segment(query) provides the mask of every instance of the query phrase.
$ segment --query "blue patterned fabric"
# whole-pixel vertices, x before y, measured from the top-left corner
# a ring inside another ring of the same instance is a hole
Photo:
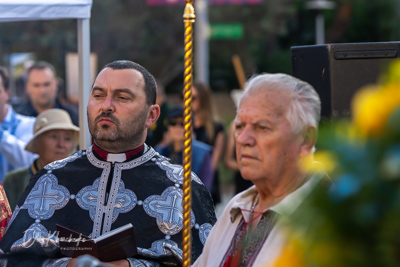
[[[130,258],[131,262],[142,262],[156,264],[167,264],[171,266],[180,266],[182,262],[182,239],[183,215],[182,198],[183,166],[171,164],[168,159],[146,146],[146,150],[142,156],[127,162],[113,163],[99,160],[89,147],[87,151],[80,151],[63,160],[53,162],[40,171],[33,177],[18,204],[0,247],[4,254],[0,258],[6,258],[9,266],[37,266],[45,263],[48,266],[56,266],[61,263],[68,263],[69,259],[64,257],[61,253],[58,242],[59,237],[56,231],[56,224],[59,224],[90,237],[95,238],[130,222],[134,225],[140,261]],[[196,175],[192,173],[192,259],[195,260],[200,254],[208,234],[216,220],[214,208],[210,194]],[[25,256],[18,257],[21,253]]]

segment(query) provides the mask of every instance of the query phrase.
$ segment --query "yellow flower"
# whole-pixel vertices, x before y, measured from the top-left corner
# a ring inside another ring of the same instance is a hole
[[[306,267],[311,265],[321,267],[330,267],[343,266],[344,259],[351,254],[351,248],[343,244],[339,244],[335,238],[326,238],[334,234],[333,230],[329,225],[317,230],[323,237],[322,239],[320,235],[313,237],[303,232],[304,233],[289,231],[287,242],[284,246],[278,258],[268,267]],[[310,231],[315,231],[315,229],[310,229]]]
[[[322,242],[323,241],[313,244],[313,245],[309,250],[308,255],[309,261],[310,261],[316,264],[316,266],[341,266],[336,264],[342,260],[338,258],[339,257],[337,256],[345,253],[339,245],[333,242],[328,242],[330,241]]]
[[[341,119],[343,120],[339,120],[335,126],[334,131],[334,136],[339,140],[337,141],[343,140],[344,142],[348,142],[354,145],[358,145],[359,146],[364,144],[366,140],[361,134],[359,128],[357,127],[347,119]]]
[[[399,83],[400,81],[400,60],[397,60],[390,64],[388,71],[388,81],[390,82],[394,82]]]
[[[354,122],[356,126],[360,131],[363,136],[372,137],[380,136],[384,132],[387,121],[390,115],[393,111],[400,103],[400,83],[389,83],[382,86],[369,86],[364,88],[357,92],[353,99],[352,105]]]
[[[334,154],[328,151],[318,151],[313,155],[311,154],[306,157],[303,158],[300,162],[300,166],[303,172],[307,173],[312,172],[324,170],[329,173],[330,172],[334,170],[337,164],[337,162],[336,158]]]
[[[306,267],[305,263],[306,264],[304,256],[304,251],[305,251],[304,247],[300,241],[300,240],[291,237],[291,241],[284,248],[279,258],[274,262],[273,267]]]

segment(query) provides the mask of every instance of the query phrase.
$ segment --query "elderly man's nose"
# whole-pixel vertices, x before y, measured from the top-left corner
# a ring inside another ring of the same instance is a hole
[[[254,144],[254,140],[253,131],[249,128],[251,127],[244,127],[241,131],[236,134],[236,142],[242,145],[250,145]]]

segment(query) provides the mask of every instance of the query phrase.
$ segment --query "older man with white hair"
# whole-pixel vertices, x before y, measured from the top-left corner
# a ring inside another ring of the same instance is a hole
[[[244,93],[240,101],[234,123],[235,129],[236,155],[240,171],[244,179],[252,181],[254,186],[234,197],[228,204],[223,213],[211,231],[202,254],[195,263],[195,266],[267,266],[273,263],[281,251],[284,241],[282,229],[283,218],[289,219],[312,191],[325,181],[323,173],[305,173],[299,165],[300,161],[307,156],[312,155],[317,138],[317,129],[320,116],[320,99],[313,87],[307,83],[285,74],[262,74],[252,78],[246,85]]]

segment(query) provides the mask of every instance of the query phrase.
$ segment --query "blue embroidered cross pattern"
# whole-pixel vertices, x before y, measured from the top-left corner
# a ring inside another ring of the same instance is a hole
[[[57,178],[52,174],[48,173],[40,177],[38,181],[26,199],[21,209],[27,209],[30,216],[35,219],[39,219],[43,220],[48,219],[53,215],[55,210],[63,208],[69,201],[70,193],[64,186],[58,185]]]
[[[83,209],[88,210],[91,218],[94,222],[95,218],[98,198],[100,179],[99,177],[91,186],[87,186],[80,190],[76,197],[77,202],[79,206]],[[137,202],[137,198],[135,194],[131,190],[125,189],[124,182],[120,181],[117,193],[113,210],[113,223],[117,218],[119,213],[123,213],[127,212],[131,210],[136,206]]]
[[[171,235],[178,233],[182,229],[183,225],[183,215],[182,200],[183,196],[182,190],[174,187],[168,187],[162,194],[161,196],[154,195],[149,197],[144,201],[143,206],[147,214],[153,217],[156,217],[158,226],[159,228],[164,234]],[[195,223],[194,214],[192,211],[192,225]]]

